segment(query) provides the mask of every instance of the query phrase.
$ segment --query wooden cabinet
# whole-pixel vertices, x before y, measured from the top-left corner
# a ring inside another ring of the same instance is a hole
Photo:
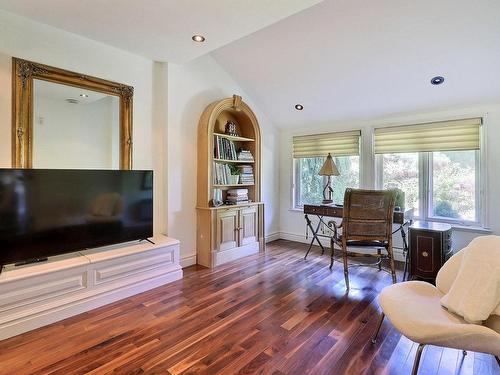
[[[412,279],[421,279],[434,281],[440,268],[452,254],[451,241],[451,226],[447,224],[416,221],[409,229],[410,265],[410,275]]]
[[[259,203],[249,204],[250,205],[216,208],[198,209],[197,254],[197,263],[207,267],[213,267],[239,258],[257,253],[264,248],[264,234],[263,223],[264,205]]]
[[[233,209],[235,210],[226,210],[217,213],[217,237],[218,250],[222,251],[235,248],[239,246],[239,210]]]
[[[239,225],[238,229],[239,235],[239,242],[241,246],[257,242],[258,240],[258,231],[257,227],[258,221],[257,209],[254,205],[253,207],[249,207],[238,210],[239,212]]]
[[[256,116],[247,104],[238,95],[220,100],[209,105],[202,114],[198,128],[197,203],[197,263],[204,266],[211,267],[261,251],[265,251],[264,232],[264,204],[260,202],[261,192],[261,140],[260,129]],[[213,207],[215,197],[225,203],[233,202],[236,189],[242,191],[243,203],[236,205],[225,205]],[[227,175],[227,170],[240,169],[242,183],[235,181]],[[236,133],[226,134],[226,124],[235,125]],[[221,158],[221,153],[228,156]]]

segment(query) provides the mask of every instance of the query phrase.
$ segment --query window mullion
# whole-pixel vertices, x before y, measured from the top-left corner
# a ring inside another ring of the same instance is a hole
[[[428,220],[429,214],[429,194],[430,190],[429,165],[429,153],[421,152],[419,156],[419,193],[420,206],[419,211],[420,218],[423,220]]]

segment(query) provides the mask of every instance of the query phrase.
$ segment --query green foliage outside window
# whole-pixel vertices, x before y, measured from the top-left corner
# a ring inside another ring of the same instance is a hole
[[[305,204],[319,204],[323,199],[323,189],[327,181],[327,177],[319,176],[318,173],[327,157],[314,157],[312,158],[300,158],[296,160],[297,166],[297,176],[296,183],[300,186],[296,186],[297,192],[296,205],[301,206]],[[333,199],[335,204],[342,204],[344,196],[345,189],[349,187],[355,188],[359,187],[359,156],[346,156],[344,157],[333,157],[334,161],[339,171],[340,176],[332,176]]]

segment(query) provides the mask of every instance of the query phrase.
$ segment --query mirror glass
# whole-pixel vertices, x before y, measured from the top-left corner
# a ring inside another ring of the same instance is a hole
[[[33,97],[34,101],[33,116],[32,156],[33,168],[64,169],[119,169],[120,153],[119,146],[119,97],[99,92],[41,80],[33,79]]]

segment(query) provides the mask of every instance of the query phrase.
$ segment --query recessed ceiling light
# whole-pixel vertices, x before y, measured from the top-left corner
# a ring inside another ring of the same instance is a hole
[[[296,104],[295,107],[295,109],[300,111],[304,109],[303,105],[299,104]]]
[[[88,98],[88,95],[83,93],[79,95],[81,96],[80,97],[84,98]]]
[[[440,76],[436,76],[432,78],[430,82],[431,82],[432,85],[439,85],[443,83],[445,79],[443,78],[445,77]]]
[[[192,40],[196,42],[200,42],[200,43],[205,41],[206,40],[204,36],[199,34],[196,34],[192,36]]]

